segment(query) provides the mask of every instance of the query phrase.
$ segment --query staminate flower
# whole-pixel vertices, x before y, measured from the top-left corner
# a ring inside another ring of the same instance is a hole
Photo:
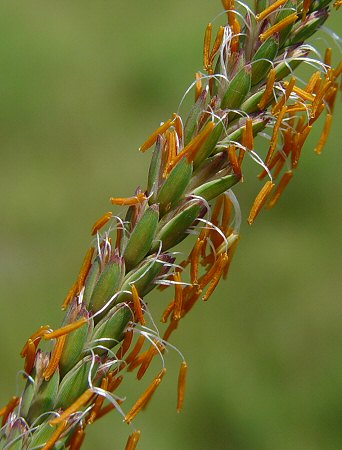
[[[335,70],[331,64],[331,49],[327,49],[323,61],[316,57],[315,49],[306,42],[328,18],[331,0],[294,2],[290,0],[258,1],[254,9],[235,0],[223,0],[225,23],[215,28],[210,22],[205,31],[203,59],[204,71],[199,71],[187,93],[194,89],[195,103],[186,119],[175,113],[153,131],[138,150],[152,153],[146,189],[137,188],[129,198],[111,197],[113,208],[96,221],[91,229],[93,240],[85,256],[78,276],[61,306],[66,312],[62,326],[54,330],[43,325],[29,337],[23,348],[25,388],[19,397],[13,397],[1,411],[2,423],[0,441],[4,448],[79,450],[85,437],[86,428],[112,410],[116,410],[127,424],[134,424],[134,419],[151,400],[166,374],[164,355],[169,348],[180,356],[177,409],[181,412],[184,402],[187,364],[181,351],[170,342],[173,333],[199,300],[209,300],[222,278],[226,277],[240,237],[241,213],[239,204],[232,188],[244,178],[243,166],[246,155],[260,166],[259,180],[265,180],[250,210],[247,223],[252,224],[265,206],[271,208],[276,204],[297,168],[306,139],[320,116],[325,114],[325,126],[314,151],[322,153],[331,125],[335,100],[342,71],[342,63]],[[147,375],[152,379],[136,401],[116,393],[126,372],[134,371],[138,381]],[[155,288],[171,291],[171,300],[162,314],[160,327],[154,321],[153,306],[146,303],[146,295]],[[193,248],[183,261],[174,248],[190,235],[195,235]],[[313,68],[311,78],[304,84],[296,79],[295,70],[301,63]],[[262,133],[270,139],[267,151],[263,153],[256,148],[255,137]],[[131,430],[126,449],[135,450],[140,437],[140,430]],[[154,358],[159,358],[161,366],[157,374],[149,375],[149,368]]]

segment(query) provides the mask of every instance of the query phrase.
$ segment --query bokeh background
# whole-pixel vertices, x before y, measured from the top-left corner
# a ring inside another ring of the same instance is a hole
[[[137,185],[144,186],[150,156],[139,154],[137,149],[151,131],[176,110],[183,93],[193,79],[195,71],[202,68],[202,44],[205,25],[222,10],[219,0],[181,1],[163,2],[151,0],[125,2],[113,0],[34,1],[3,0],[0,4],[0,157],[1,251],[0,404],[4,404],[17,389],[16,372],[23,366],[18,354],[24,341],[42,323],[57,327],[62,318],[59,306],[76,275],[90,240],[90,229],[95,220],[109,209],[108,197],[131,195]],[[183,414],[176,414],[176,392],[179,358],[171,351],[167,358],[168,373],[147,411],[137,417],[135,425],[143,431],[139,450],[334,450],[342,448],[341,253],[342,200],[341,153],[341,105],[338,101],[336,115],[328,145],[320,157],[312,152],[320,132],[319,126],[309,138],[298,171],[275,210],[263,212],[251,228],[243,221],[241,242],[232,265],[229,277],[206,304],[199,303],[171,340],[182,350],[189,364],[188,390]],[[118,414],[112,414],[87,430],[85,449],[122,449],[131,431]],[[244,184],[236,189],[245,218],[260,186],[251,163]],[[126,394],[130,405],[145,387],[130,376],[119,393]],[[159,313],[168,302],[171,293],[151,294],[149,305]],[[338,48],[326,33],[312,43],[319,47],[328,43],[338,58]],[[341,13],[335,12],[328,25],[337,32],[341,31]],[[259,140],[259,150],[266,148],[265,141]]]

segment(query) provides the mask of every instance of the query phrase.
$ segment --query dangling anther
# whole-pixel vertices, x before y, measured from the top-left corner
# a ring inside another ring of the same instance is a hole
[[[202,84],[202,76],[200,72],[196,72],[196,77],[195,94],[195,102],[196,102],[201,94],[203,89]]]
[[[293,23],[298,19],[298,15],[295,13],[293,13],[283,19],[274,25],[269,28],[263,33],[259,35],[259,38],[262,42],[266,40],[266,39],[274,34],[279,32],[285,28],[289,25]]]
[[[219,282],[224,270],[226,263],[227,265],[228,259],[228,255],[225,253],[220,255],[217,266],[209,285],[203,297],[202,298],[203,301],[207,301],[212,294],[216,288]]]
[[[190,142],[174,159],[172,163],[173,168],[185,155],[189,163],[193,161],[199,149],[209,136],[215,127],[215,122],[208,122],[202,131],[194,138]]]
[[[263,95],[257,107],[261,110],[265,109],[271,99],[273,95],[273,89],[276,78],[276,73],[275,69],[272,68],[269,73],[267,78],[266,87]]]
[[[79,450],[81,447],[83,443],[85,436],[85,432],[84,430],[80,425],[74,432],[70,442],[70,445],[69,450]]]
[[[213,65],[214,59],[216,55],[219,50],[223,40],[224,32],[224,27],[220,26],[219,30],[218,30],[216,38],[211,52],[209,58],[209,63],[211,67]]]
[[[156,340],[154,340],[154,344],[152,344],[143,359],[140,367],[137,373],[137,379],[139,380],[143,377],[151,363],[153,358],[158,352],[158,348],[161,353],[164,349],[164,346],[159,342]]]
[[[288,0],[277,0],[267,8],[260,13],[255,16],[256,20],[259,22],[265,18],[270,14],[275,11],[283,5]]]
[[[20,355],[21,357],[25,357],[27,354],[28,349],[29,341],[32,341],[35,345],[36,349],[38,345],[43,336],[50,328],[49,324],[44,326],[42,326],[34,333],[33,333],[25,344],[21,351]]]
[[[68,292],[68,293],[62,305],[61,304],[61,309],[64,311],[69,305],[77,294],[78,290],[78,280],[76,280],[76,281],[72,286]]]
[[[28,338],[27,345],[26,357],[25,361],[24,370],[27,374],[31,373],[34,366],[35,361],[36,357],[36,346],[32,340]]]
[[[207,71],[210,67],[210,50],[212,34],[212,25],[210,22],[207,26],[204,39],[203,55],[203,59],[204,69]]]
[[[130,329],[125,332],[125,336],[119,349],[116,354],[116,358],[119,360],[121,360],[128,350],[130,346],[134,336],[133,329]]]
[[[176,272],[174,275],[175,287],[175,304],[173,312],[173,319],[178,321],[181,317],[181,313],[183,300],[183,291],[181,283],[182,282],[180,272]]]
[[[55,339],[61,336],[66,335],[76,330],[82,326],[86,323],[87,323],[87,319],[86,318],[82,318],[77,321],[66,325],[54,331],[45,333],[43,336],[45,340],[48,340]]]
[[[173,115],[173,119],[175,128],[178,138],[179,141],[181,142],[183,138],[183,124],[180,116],[175,113]]]
[[[129,437],[126,445],[125,450],[135,450],[136,448],[141,435],[141,431],[139,430],[135,430]]]
[[[187,370],[188,368],[187,364],[184,360],[181,365],[178,380],[178,386],[177,407],[177,412],[180,413],[183,407],[185,393],[186,381]]]
[[[324,59],[324,64],[327,66],[331,67],[332,53],[332,48],[326,48]]]
[[[158,375],[152,382],[150,385],[142,395],[133,406],[131,409],[125,417],[125,422],[129,424],[143,408],[151,398],[153,394],[156,390],[160,383],[162,379],[163,378]]]
[[[94,392],[90,389],[87,389],[78,399],[59,416],[49,421],[50,425],[55,425],[59,424],[64,421],[68,421],[67,420],[71,414],[73,414],[78,411],[89,402],[90,399],[94,396]]]
[[[144,335],[140,335],[133,349],[130,353],[125,360],[126,364],[128,365],[133,361],[134,361],[144,344],[146,339]]]
[[[93,256],[95,250],[94,247],[90,247],[87,252],[82,265],[77,281],[77,292],[79,293],[81,290],[84,284],[86,278],[88,274],[91,267],[91,263]]]
[[[146,323],[142,309],[139,295],[137,290],[134,284],[132,284],[131,287],[132,291],[132,295],[134,308],[135,313],[140,324],[144,326],[146,325]]]
[[[321,153],[328,138],[332,122],[332,114],[328,113],[326,117],[326,118],[323,131],[316,148],[315,147],[315,151],[318,155],[319,154]]]
[[[158,127],[142,145],[139,149],[139,151],[144,152],[150,148],[157,140],[158,136],[163,134],[173,123],[173,120],[170,119]]]
[[[272,159],[273,155],[278,143],[280,127],[281,127],[282,121],[287,111],[287,107],[283,106],[277,118],[277,120],[274,126],[271,141],[270,147],[267,155],[265,159],[265,164],[268,165]]]
[[[107,212],[100,218],[96,221],[92,228],[92,230],[91,234],[94,235],[110,220],[112,216],[112,212]]]
[[[296,79],[295,77],[292,77],[289,83],[284,83],[285,88],[285,92],[283,96],[280,99],[274,106],[272,109],[272,114],[275,115],[284,107],[292,92],[295,85]]]
[[[135,196],[126,198],[110,198],[111,203],[116,205],[125,206],[129,206],[136,205],[140,203],[142,203],[147,200],[147,198],[144,193],[139,193]]]
[[[11,412],[19,405],[20,399],[19,397],[14,397],[16,396],[12,397],[8,403],[5,407],[1,408],[0,413],[0,418],[2,415],[2,427],[4,426]]]
[[[247,149],[252,150],[254,149],[254,143],[253,128],[253,124],[252,119],[248,117],[246,120],[245,129],[245,147],[246,145]]]
[[[275,185],[272,181],[267,181],[255,199],[255,200],[249,214],[248,221],[249,225],[251,225],[254,221],[261,210],[267,199],[271,191]]]
[[[236,147],[235,145],[231,145],[227,148],[229,161],[232,167],[234,174],[240,177],[241,177],[241,167],[239,164],[239,162],[236,151]]]
[[[67,427],[67,420],[64,420],[59,426],[56,430],[51,437],[42,448],[42,450],[51,450],[55,445],[58,440]]]
[[[163,336],[163,340],[166,341],[168,341],[172,333],[177,329],[179,322],[178,320],[174,320],[172,319],[170,323]]]
[[[268,204],[268,207],[271,208],[277,203],[281,195],[292,178],[293,177],[293,173],[292,171],[288,171],[284,173],[283,177],[282,177],[278,186],[273,195],[273,196]]]
[[[313,73],[308,82],[305,88],[306,92],[311,93],[314,91],[314,88],[318,80],[319,81],[321,79],[319,70],[318,72],[317,70],[315,73]]]
[[[64,347],[67,336],[68,335],[63,335],[58,338],[57,339],[54,349],[51,355],[50,361],[48,365],[43,374],[44,379],[47,381],[49,380],[56,370],[60,361]]]
[[[303,23],[306,19],[306,17],[309,10],[311,4],[311,0],[304,0],[303,2],[302,19]]]
[[[94,405],[87,420],[87,424],[91,424],[95,421],[96,417],[101,409],[104,402],[105,398],[104,396],[98,395],[95,400]],[[108,378],[106,377],[102,380],[100,388],[107,392],[108,386]]]

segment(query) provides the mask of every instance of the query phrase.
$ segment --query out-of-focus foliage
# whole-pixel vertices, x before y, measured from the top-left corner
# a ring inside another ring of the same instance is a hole
[[[3,405],[16,390],[15,373],[23,366],[18,353],[26,338],[41,324],[59,325],[62,317],[59,306],[77,273],[90,239],[90,227],[109,208],[108,197],[131,195],[137,185],[145,186],[149,155],[138,154],[137,149],[151,131],[175,110],[195,71],[202,68],[201,48],[205,25],[222,9],[219,1],[130,2],[74,0],[55,3],[6,1],[0,3],[0,62],[1,268],[1,379],[0,400]],[[169,373],[146,413],[138,416],[135,425],[144,431],[138,449],[227,450],[328,450],[342,447],[341,417],[342,413],[341,312],[341,245],[342,205],[340,168],[342,160],[338,125],[342,118],[339,100],[332,133],[323,154],[317,157],[312,150],[319,137],[319,127],[310,135],[296,176],[274,210],[263,212],[252,227],[244,225],[240,244],[227,281],[222,283],[208,304],[199,303],[171,340],[182,350],[189,364],[188,390],[183,414],[176,414],[176,380],[179,361],[172,351],[168,358]],[[122,448],[130,431],[118,415],[112,414],[87,430],[86,449]],[[236,189],[245,217],[260,186],[252,162],[250,173],[245,173],[245,182]],[[162,311],[172,293],[152,293],[148,304]],[[135,398],[145,387],[128,376],[123,390]],[[321,49],[327,43],[338,57],[338,50],[327,34],[323,33],[312,43]],[[338,33],[341,19],[336,12],[326,24]],[[259,138],[258,149],[267,152],[267,143]]]

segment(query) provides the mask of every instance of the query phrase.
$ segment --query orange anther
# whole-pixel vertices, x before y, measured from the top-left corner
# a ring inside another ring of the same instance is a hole
[[[187,371],[188,367],[186,362],[184,360],[181,365],[179,374],[178,379],[178,386],[177,407],[177,411],[178,413],[182,410],[184,401],[186,383],[186,379]]]
[[[172,162],[176,156],[177,154],[177,135],[175,130],[170,131],[169,129],[166,133],[167,156],[167,162],[166,160],[165,168],[163,174],[163,178],[167,178],[166,177],[172,166]]]
[[[215,122],[209,122],[199,134],[194,138],[190,142],[174,159],[172,163],[173,168],[185,155],[190,163],[193,161],[195,157],[197,152],[209,136],[213,130],[215,126]]]
[[[321,79],[319,70],[318,72],[317,70],[315,73],[313,73],[308,82],[305,88],[306,92],[310,93],[314,91],[314,88],[317,82],[317,81]]]
[[[36,346],[34,342],[30,339],[28,339],[27,344],[26,357],[25,361],[24,370],[27,374],[30,374],[34,366],[36,355]]]
[[[129,364],[136,358],[142,347],[145,341],[145,337],[144,335],[140,335],[133,349],[130,353],[125,360],[126,363]]]
[[[163,340],[166,341],[168,341],[172,333],[177,329],[179,321],[175,320],[172,319],[170,323],[163,336]]]
[[[134,308],[135,313],[139,322],[144,326],[146,325],[146,323],[142,309],[139,295],[137,290],[134,284],[132,284],[131,287],[132,291],[132,295]]]
[[[279,133],[282,122],[283,119],[287,110],[287,106],[283,106],[277,118],[277,120],[274,126],[269,150],[265,160],[265,164],[268,165],[270,162],[278,143]]]
[[[56,339],[57,340],[48,365],[43,374],[43,378],[44,377],[46,381],[48,381],[54,373],[58,366],[64,347],[67,336],[68,335],[63,335]]]
[[[324,61],[324,62],[327,66],[331,66],[332,52],[332,48],[327,48],[325,52]]]
[[[164,123],[157,128],[142,145],[139,149],[139,151],[144,152],[150,148],[157,140],[158,136],[162,134],[172,125],[173,121],[174,120],[169,119]]]
[[[210,281],[214,278],[215,274],[219,271],[222,264],[223,254],[220,254],[214,263],[207,272],[207,273],[202,276],[199,280],[199,285],[201,289],[204,289]]]
[[[219,256],[218,261],[216,268],[209,285],[203,297],[202,298],[203,301],[207,301],[212,294],[216,288],[218,284],[223,273],[225,267],[228,261],[228,255],[225,253]]]
[[[263,19],[271,13],[275,11],[283,5],[288,0],[278,0],[273,3],[267,8],[260,13],[256,15],[256,20],[259,21],[263,20]]]
[[[320,137],[319,141],[315,150],[316,153],[319,154],[321,153],[328,138],[332,122],[332,114],[328,113],[326,117],[326,118],[323,131]]]
[[[50,329],[50,326],[48,325],[44,325],[46,326],[42,326],[34,333],[33,333],[25,344],[20,354],[21,357],[25,357],[27,354],[28,348],[28,344],[30,340],[33,341],[36,347],[39,343],[46,331]]]
[[[212,25],[210,22],[207,26],[204,39],[203,58],[203,62],[205,70],[208,70],[210,67],[210,50],[212,34]]]
[[[0,416],[2,416],[2,426],[4,426],[10,414],[18,405],[20,400],[19,397],[17,397],[13,396],[10,400],[7,405],[0,410]]]
[[[59,439],[62,434],[65,430],[67,426],[67,420],[64,420],[59,426],[56,430],[51,437],[42,448],[42,450],[50,450],[54,447],[56,443]]]
[[[151,398],[153,394],[156,390],[160,383],[162,378],[157,376],[152,382],[146,390],[137,401],[133,406],[127,415],[126,415],[124,420],[129,424],[143,408]]]
[[[119,386],[123,380],[123,376],[114,376],[116,375],[112,372],[108,374],[108,391],[110,392],[114,392]]]
[[[105,397],[100,395],[98,395],[95,400],[94,405],[90,413],[89,417],[87,421],[87,424],[92,424],[95,420],[95,419],[102,407]],[[106,377],[102,380],[101,384],[101,388],[105,391],[107,391],[108,387],[108,378]]]
[[[174,124],[176,132],[178,136],[179,141],[182,141],[183,137],[183,124],[180,116],[175,113],[173,115]]]
[[[160,320],[162,323],[166,323],[169,317],[173,310],[175,305],[175,301],[173,300],[172,300],[164,311],[162,316]]]
[[[78,427],[73,434],[73,435],[70,442],[70,450],[79,450],[81,447],[85,437],[85,432],[83,428],[82,427]]]
[[[141,434],[140,430],[135,430],[129,437],[126,445],[125,450],[135,450],[137,446]]]
[[[222,43],[224,34],[224,27],[220,26],[219,30],[218,30],[217,34],[212,50],[210,54],[209,61],[210,67],[213,63],[213,61]]]
[[[281,179],[279,184],[276,189],[268,205],[269,208],[273,207],[278,201],[281,195],[292,178],[293,177],[293,173],[292,171],[289,171],[285,172]]]
[[[199,261],[201,253],[202,248],[205,242],[206,241],[199,238],[198,238],[196,243],[191,253],[191,263],[190,270],[191,280],[192,284],[197,284],[198,282]]]
[[[49,421],[50,425],[55,425],[59,424],[64,421],[68,421],[67,420],[71,414],[73,414],[78,411],[84,406],[88,403],[88,401],[92,398],[94,394],[92,390],[91,389],[87,389],[74,403],[63,412],[60,416]]]
[[[202,92],[203,89],[202,84],[202,79],[201,81],[202,76],[200,72],[196,72],[196,77],[195,94],[195,101],[197,101]]]
[[[312,106],[312,110],[310,116],[312,118],[314,118],[316,114],[319,107],[323,104],[324,104],[324,97],[327,92],[333,84],[332,81],[326,80],[325,81],[320,89],[316,95],[315,99]]]
[[[298,15],[295,13],[293,13],[283,19],[274,25],[269,28],[263,33],[258,36],[261,41],[265,41],[266,39],[274,34],[279,32],[285,28],[289,25],[293,23],[298,19]]]
[[[275,115],[279,112],[286,103],[290,96],[292,92],[295,85],[296,79],[295,77],[292,77],[290,81],[291,82],[285,82],[284,85],[286,89],[284,94],[280,99],[274,106],[272,109],[272,114]]]
[[[235,145],[232,145],[227,148],[228,153],[228,157],[234,173],[238,176],[241,177],[241,166],[239,165],[239,161],[237,156],[236,147]]]
[[[129,206],[136,205],[143,202],[148,199],[147,198],[144,193],[139,193],[135,196],[126,198],[110,198],[111,203],[116,205],[125,206]]]
[[[94,247],[90,247],[86,254],[78,277],[77,284],[77,291],[80,292],[84,284],[86,278],[88,274],[91,267],[91,263],[93,256],[95,250]]]
[[[292,91],[298,95],[302,100],[313,102],[315,98],[312,94],[294,85]],[[284,82],[285,87],[286,87],[290,84],[288,82]],[[305,110],[305,108],[301,110]]]
[[[292,160],[292,168],[296,168],[298,164],[302,148],[304,144],[306,139],[312,128],[312,125],[306,125],[300,132],[295,135],[294,142],[293,141]]]
[[[253,123],[251,118],[247,118],[246,120],[245,129],[245,145],[249,150],[253,150],[254,146],[253,126]]]
[[[306,17],[310,7],[311,1],[312,0],[304,0],[303,3],[302,17],[302,21],[305,21]]]
[[[125,332],[125,336],[122,342],[121,346],[116,354],[116,358],[119,360],[121,360],[128,350],[132,342],[134,334],[132,329],[130,329]]]
[[[188,295],[185,298],[183,303],[184,303],[182,314],[182,316],[185,316],[193,307],[199,298],[202,293],[202,289],[198,286],[191,286],[191,290],[188,291]]]
[[[158,348],[161,352],[164,350],[164,346],[159,342],[156,340],[154,340],[154,345],[152,344],[144,356],[140,367],[137,373],[137,379],[139,380],[143,377],[151,363],[154,357],[158,352]]]
[[[92,230],[91,234],[94,235],[112,218],[112,212],[107,212],[100,218],[96,221],[92,228]]]
[[[271,181],[267,181],[256,197],[252,207],[249,214],[248,221],[249,225],[251,225],[261,210],[275,184]]]
[[[182,291],[183,291],[181,283],[181,277],[180,272],[176,272],[174,275],[175,287],[175,304],[173,312],[173,319],[178,321],[181,317],[181,313],[183,300],[183,295]]]
[[[267,79],[265,91],[257,107],[261,110],[265,109],[270,100],[273,95],[273,89],[276,77],[276,73],[275,69],[272,68],[269,73]]]
[[[74,331],[82,326],[86,323],[87,323],[87,319],[86,318],[82,318],[77,321],[66,325],[52,332],[48,332],[43,335],[45,336],[43,336],[45,340],[49,340],[57,338],[61,336],[66,335]]]
[[[61,307],[62,310],[65,310],[77,294],[78,288],[78,279],[72,286],[68,292],[66,297]]]

